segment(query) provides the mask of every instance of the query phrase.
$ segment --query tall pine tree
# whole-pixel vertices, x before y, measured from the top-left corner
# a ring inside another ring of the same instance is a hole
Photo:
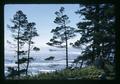
[[[20,10],[18,11],[17,11],[15,15],[14,15],[12,20],[11,20],[14,25],[13,26],[9,26],[8,24],[8,28],[12,31],[12,35],[14,39],[15,42],[16,40],[17,45],[16,46],[17,50],[16,48],[17,61],[15,62],[17,65],[17,69],[16,69],[13,67],[10,68],[9,66],[8,70],[11,71],[10,75],[14,75],[12,74],[17,75],[18,75],[19,78],[20,76],[20,74],[26,70],[24,69],[20,69],[20,64],[24,63],[24,61],[25,63],[24,58],[20,57],[26,54],[26,53],[27,52],[22,49],[24,44],[26,43],[23,41],[22,40],[23,35],[24,31],[24,27],[25,28],[28,21],[27,22],[27,18],[25,14]]]
[[[17,54],[17,61],[15,62],[18,66],[17,69],[14,67],[8,67],[8,71],[11,73],[7,76],[11,77],[15,77],[14,76],[18,75],[19,78],[20,76],[20,74],[25,73],[27,74],[25,75],[28,75],[28,71],[30,60],[33,60],[33,57],[30,57],[30,53],[32,48],[35,51],[39,51],[40,49],[36,47],[35,47],[31,44],[35,44],[34,43],[32,40],[33,37],[38,36],[38,34],[36,28],[33,26],[37,25],[33,22],[32,23],[28,23],[26,15],[25,14],[24,15],[22,11],[18,11],[14,16],[12,21],[14,24],[14,26],[9,26],[8,24],[8,28],[12,31],[12,35],[14,38],[14,39],[17,43],[16,47],[14,47],[18,49],[16,50]],[[26,51],[25,47],[27,47],[23,45],[28,44],[28,48]],[[9,44],[13,44],[12,43],[8,41]]]
[[[66,68],[68,68],[68,39],[69,39],[75,36],[74,31],[75,29],[72,27],[66,25],[69,23],[70,23],[69,17],[65,14],[64,13],[64,7],[61,7],[59,11],[55,12],[56,17],[54,21],[54,23],[60,25],[54,29],[52,29],[51,33],[53,33],[53,38],[49,40],[51,41],[47,43],[48,45],[57,47],[64,48],[65,46],[66,52]]]
[[[114,24],[115,20],[113,8],[114,8],[113,5],[109,4],[88,4],[84,5],[79,5],[82,6],[82,9],[79,10],[75,13],[78,14],[79,14],[84,17],[82,21],[77,24],[78,28],[78,30],[76,32],[80,33],[82,35],[80,39],[75,42],[73,46],[75,47],[79,47],[85,45],[86,45],[85,49],[82,51],[83,57],[79,57],[76,59],[80,58],[78,59],[80,60],[84,58],[84,60],[88,60],[89,58],[90,62],[90,63],[94,64],[95,60],[98,58],[103,61],[104,60],[108,59],[108,58],[115,50],[115,37]],[[113,58],[114,56],[114,54],[113,53]],[[110,37],[111,36],[113,37]]]
[[[22,40],[26,42],[28,44],[28,48],[27,53],[28,51],[27,56],[27,62],[26,71],[26,75],[28,75],[28,71],[30,60],[34,59],[32,58],[34,57],[30,57],[31,48],[32,49],[36,51],[39,51],[40,49],[36,47],[32,47],[32,43],[33,44],[35,43],[31,40],[35,37],[39,35],[38,34],[36,28],[33,26],[37,25],[33,22],[32,23],[28,23],[24,31]]]

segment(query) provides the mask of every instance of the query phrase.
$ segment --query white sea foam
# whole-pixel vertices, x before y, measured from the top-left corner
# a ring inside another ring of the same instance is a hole
[[[29,72],[31,73],[32,71],[32,74],[40,72],[50,72],[52,71],[64,69],[66,66],[66,60],[65,51],[58,51],[50,52],[49,49],[46,49],[42,50],[41,48],[41,51],[37,53],[35,53],[31,52],[31,56],[35,59],[32,61],[31,62],[29,68]],[[8,53],[5,53],[5,74],[7,74],[7,67],[11,66],[12,67],[17,67],[17,64],[14,63],[16,59],[14,56],[16,56],[12,53],[13,54]],[[76,49],[70,49],[68,53],[69,55],[68,62],[69,60],[69,66],[71,65],[75,58],[79,55],[80,55],[80,51]],[[44,60],[49,57],[51,56],[52,56],[56,57],[52,60],[48,60],[50,61]]]

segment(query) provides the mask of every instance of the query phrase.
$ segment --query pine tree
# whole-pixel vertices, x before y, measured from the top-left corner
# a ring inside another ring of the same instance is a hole
[[[54,21],[54,23],[60,25],[54,29],[51,30],[51,33],[53,33],[53,38],[49,40],[51,41],[47,43],[48,45],[57,47],[62,48],[66,48],[66,68],[68,68],[68,39],[69,39],[75,36],[74,31],[75,29],[72,27],[66,25],[69,23],[70,23],[69,17],[65,14],[64,13],[64,7],[61,7],[60,10],[55,12],[56,17]]]
[[[25,43],[26,42],[22,41],[22,37],[23,35],[24,29],[27,23],[27,18],[25,14],[24,14],[21,10],[17,11],[15,15],[14,15],[12,20],[10,21],[15,25],[11,26],[8,25],[8,28],[12,31],[12,35],[14,39],[15,42],[16,40],[17,44],[17,48],[16,52],[17,56],[17,61],[15,63],[18,65],[16,70],[14,67],[14,70],[12,66],[12,68],[9,68],[9,70],[12,69],[13,74],[15,70],[16,74],[14,75],[18,75],[19,78],[21,76],[19,75],[25,71],[26,70],[20,70],[20,64],[24,63],[26,61],[22,60],[24,59],[19,56],[24,55],[25,55],[26,52],[23,50],[22,51],[23,46]]]
[[[102,37],[101,41],[102,39],[101,44],[102,56],[105,57],[107,57],[108,61],[111,54],[112,56],[113,54],[113,58],[115,54],[115,20],[114,9],[114,5],[108,4],[103,4],[101,7],[100,17],[102,21],[101,22],[101,37]],[[104,31],[105,32],[102,31],[103,29]]]
[[[75,32],[79,32],[81,35],[81,36],[80,40],[77,40],[74,45],[74,47],[78,47],[82,45],[85,45],[86,48],[84,49],[82,53],[85,59],[86,60],[90,59],[91,63],[93,64],[94,61],[96,56],[97,56],[97,53],[96,52],[98,48],[99,44],[97,40],[97,35],[99,30],[98,26],[99,28],[98,23],[98,18],[96,20],[96,17],[98,17],[98,14],[97,15],[99,8],[97,6],[99,5],[94,6],[96,5],[83,5],[83,8],[82,9],[77,11],[76,13],[84,16],[83,20],[85,21],[82,21],[77,24],[78,28],[79,29]]]
[[[35,43],[31,40],[35,37],[39,35],[38,34],[36,28],[33,26],[37,25],[33,22],[32,23],[28,23],[25,29],[25,32],[24,32],[22,40],[26,42],[28,44],[28,48],[27,52],[28,50],[27,60],[26,73],[26,75],[28,75],[28,71],[30,60],[33,60],[33,57],[30,57],[30,53],[32,48],[32,44],[33,44]],[[36,47],[33,47],[34,52],[35,51],[39,51],[40,49]]]
[[[85,4],[87,5],[82,5],[83,8],[77,11],[76,13],[79,14],[84,17],[82,21],[77,24],[78,28],[78,30],[76,32],[80,33],[82,35],[80,39],[75,42],[73,46],[76,47],[83,47],[84,44],[86,46],[82,52],[83,56],[83,58],[80,57],[79,61],[80,60],[84,58],[84,60],[88,60],[88,58],[91,62],[89,64],[91,63],[94,64],[96,58],[99,58],[103,60],[104,58],[105,60],[107,56],[110,56],[111,52],[115,50],[114,45],[115,47],[115,40],[114,42],[115,37],[114,26],[114,19],[113,6],[110,4]],[[114,37],[109,37],[112,36]],[[110,46],[111,44],[111,48]]]

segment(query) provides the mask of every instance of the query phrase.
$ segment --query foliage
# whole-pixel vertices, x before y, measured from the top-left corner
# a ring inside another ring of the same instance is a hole
[[[74,48],[78,48],[85,47],[82,49],[82,53],[83,61],[85,57],[87,62],[89,58],[90,62],[91,60],[91,64],[95,64],[94,63],[97,58],[104,60],[108,59],[110,62],[109,58],[110,58],[112,54],[113,59],[112,59],[114,62],[115,44],[115,30],[114,26],[115,22],[115,18],[113,8],[114,10],[114,6],[110,4],[83,4],[85,5],[80,5],[81,9],[77,11],[76,10],[76,14],[80,14],[78,15],[83,16],[82,21],[81,21],[78,23],[77,24],[78,29],[76,30],[76,34],[77,33],[81,34],[81,38],[74,43],[73,46]],[[82,58],[77,58],[78,60],[82,60]],[[99,64],[98,66],[100,66]]]
[[[77,24],[78,29],[76,30],[72,27],[66,25],[70,22],[69,18],[65,13],[64,15],[65,9],[66,8],[62,7],[61,6],[60,10],[55,12],[56,17],[54,21],[54,23],[58,25],[56,28],[51,30],[51,33],[53,33],[53,36],[47,44],[50,46],[52,46],[60,48],[65,48],[66,50],[66,69],[49,73],[40,73],[37,75],[33,76],[29,76],[28,73],[29,64],[32,59],[33,61],[33,57],[30,57],[31,50],[37,51],[41,50],[37,47],[33,47],[34,42],[31,40],[35,37],[39,35],[38,34],[35,25],[37,25],[33,22],[28,22],[27,19],[26,15],[20,10],[16,12],[16,13],[11,21],[14,25],[12,26],[8,26],[12,33],[12,35],[17,44],[16,47],[16,51],[17,59],[15,63],[18,65],[17,68],[13,67],[8,67],[8,71],[9,71],[8,77],[12,77],[12,79],[17,79],[17,77],[21,79],[41,79],[39,80],[46,79],[60,79],[58,80],[65,79],[69,80],[72,79],[76,79],[74,80],[81,79],[94,79],[92,80],[99,79],[97,80],[106,79],[113,79],[115,75],[114,64],[115,64],[114,60],[115,54],[115,30],[114,26],[115,22],[115,17],[113,9],[114,9],[114,6],[110,4],[83,4],[85,5],[80,5],[81,9],[75,12],[81,16],[83,16],[81,21]],[[68,64],[68,40],[74,37],[75,35],[76,37],[75,32],[80,34],[81,36],[74,44],[70,43],[71,46],[72,44],[74,48],[78,48],[82,49],[82,51],[81,55],[76,58],[73,63],[79,63],[82,59],[81,65],[77,68],[69,69]],[[88,66],[83,68],[82,66],[84,62],[85,61],[87,61],[86,65],[90,65]],[[24,50],[23,48],[26,43],[28,45],[28,49]],[[45,59],[46,60],[50,60],[55,58],[52,56],[50,57]],[[26,72],[26,76],[22,76],[20,77],[21,74]],[[23,63],[24,65],[26,62],[26,68],[22,67]],[[12,43],[8,41],[9,44],[13,45]],[[112,62],[110,59],[112,56]],[[96,66],[91,66],[91,65],[95,65]]]
[[[12,34],[13,37],[17,44],[16,47],[17,45],[16,50],[16,52],[15,50],[17,57],[17,63],[16,61],[17,65],[17,69],[16,70],[12,67],[10,67],[12,68],[8,67],[8,71],[10,71],[9,75],[10,73],[12,76],[15,75],[17,75],[12,72],[16,72],[19,78],[21,73],[20,67],[21,69],[20,65],[26,61],[23,61],[24,58],[21,58],[21,56],[25,56],[26,55],[26,51],[22,50],[25,43],[22,39],[24,31],[25,28],[28,22],[27,19],[26,15],[25,15],[21,10],[17,11],[15,15],[14,15],[12,20],[10,21],[15,25],[12,26],[8,25],[8,28],[11,30]]]
[[[28,48],[27,52],[28,50],[27,58],[28,60],[27,61],[26,71],[26,75],[28,75],[28,71],[30,60],[28,59],[33,58],[32,59],[34,58],[30,57],[31,47],[32,43],[33,45],[34,43],[32,40],[34,37],[39,36],[35,27],[33,26],[37,25],[33,22],[29,23],[28,23],[24,31],[22,39],[24,41],[28,44]],[[35,51],[39,51],[40,49],[36,47],[34,47],[33,50]]]
[[[66,48],[66,68],[68,68],[68,39],[73,38],[75,36],[74,31],[75,29],[72,27],[66,25],[69,23],[70,23],[69,17],[65,14],[64,15],[65,9],[64,7],[61,7],[60,10],[55,12],[56,17],[54,21],[54,23],[58,25],[56,28],[51,30],[51,33],[53,33],[53,37],[49,40],[51,41],[45,44],[48,44],[50,46],[54,46],[60,48]]]
[[[51,56],[45,59],[46,60],[52,60],[56,57],[53,56]]]
[[[12,34],[13,37],[17,44],[18,45],[12,45],[17,47],[15,47],[16,49],[15,51],[17,55],[17,59],[15,63],[18,65],[16,70],[15,67],[8,67],[8,71],[11,72],[7,75],[11,76],[9,75],[13,76],[16,75],[14,76],[18,75],[19,78],[20,76],[23,72],[26,72],[26,76],[27,75],[29,64],[30,61],[34,59],[31,57],[30,58],[30,53],[31,49],[29,48],[31,48],[31,44],[35,44],[34,43],[32,40],[33,37],[38,36],[38,34],[36,28],[33,26],[37,25],[33,22],[31,23],[29,23],[25,14],[24,14],[21,10],[17,11],[15,15],[14,15],[12,20],[10,21],[14,24],[13,26],[7,25],[10,30],[11,30]],[[25,51],[24,46],[27,42],[28,44],[28,50],[26,50]],[[36,47],[34,47],[33,50],[35,51],[39,51],[40,49]],[[11,42],[7,41],[9,44],[13,44]],[[25,69],[24,65],[25,66],[24,64],[28,65],[26,67]],[[14,72],[18,73],[16,74],[12,73]]]
[[[34,51],[38,51],[41,50],[37,47],[34,47],[33,49]]]
[[[33,79],[40,80],[104,80],[108,78],[109,79],[113,79],[113,77],[107,76],[109,77],[104,76],[106,77],[101,77],[105,75],[105,74],[104,70],[96,68],[95,66],[88,66],[90,67],[86,67],[79,69],[81,68],[71,69],[66,69],[62,70],[49,73],[38,73],[37,75],[31,76],[24,76],[20,79],[26,80],[24,79],[31,80],[35,80]]]

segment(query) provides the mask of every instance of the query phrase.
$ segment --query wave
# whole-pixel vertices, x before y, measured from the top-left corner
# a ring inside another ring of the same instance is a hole
[[[43,72],[49,72],[57,70],[64,69],[66,65],[66,59],[65,52],[63,51],[56,51],[58,52],[54,51],[54,52],[47,51],[48,49],[45,50],[45,51],[43,50],[38,53],[31,53],[31,55],[34,59],[35,60],[31,61],[29,68],[29,72],[32,72],[34,75],[34,73]],[[7,72],[7,67],[18,67],[16,66],[18,65],[13,62],[17,59],[16,58],[15,59],[13,53],[8,53],[8,55],[6,51],[5,56],[5,75]],[[71,65],[75,58],[79,55],[80,55],[80,51],[78,50],[71,50],[73,49],[69,50],[68,55],[69,53],[69,57],[68,59],[69,65]],[[55,58],[54,60],[48,61],[43,60],[48,57],[50,56],[54,56]]]
[[[55,65],[55,64],[58,65],[65,65],[67,63],[65,62],[67,61],[63,60],[59,62],[50,62],[42,63],[36,62],[38,63],[34,62],[35,63],[30,63],[30,66],[42,66]],[[5,67],[8,67],[10,66],[13,67],[18,65],[14,63],[8,63],[10,64],[5,64]],[[69,60],[69,64],[73,64],[71,62],[74,60]]]

